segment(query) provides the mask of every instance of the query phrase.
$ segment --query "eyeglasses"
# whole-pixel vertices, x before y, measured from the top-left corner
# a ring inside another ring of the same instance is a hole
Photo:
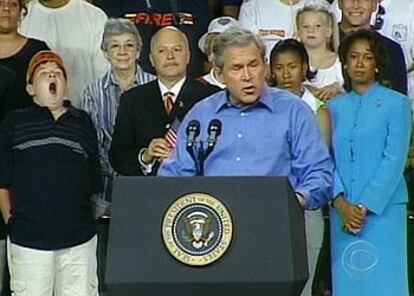
[[[380,30],[382,29],[384,25],[384,21],[383,16],[384,16],[386,12],[384,7],[381,5],[379,5],[378,8],[378,10],[375,17],[374,29],[376,30]]]
[[[121,44],[117,43],[109,44],[108,49],[110,51],[115,52],[119,52],[122,50],[128,52],[132,52],[136,50],[139,50],[137,44],[132,42],[130,43]]]

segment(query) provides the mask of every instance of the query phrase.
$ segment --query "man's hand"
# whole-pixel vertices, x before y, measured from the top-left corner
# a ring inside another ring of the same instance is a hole
[[[159,159],[162,160],[169,157],[170,154],[172,150],[172,148],[167,142],[164,138],[154,138],[156,139],[152,139],[148,147],[145,151],[142,156],[142,160],[147,164],[150,164]]]
[[[11,208],[10,197],[10,193],[8,189],[4,189],[0,188],[0,207],[1,213],[6,224],[8,224],[9,220],[11,216]]]

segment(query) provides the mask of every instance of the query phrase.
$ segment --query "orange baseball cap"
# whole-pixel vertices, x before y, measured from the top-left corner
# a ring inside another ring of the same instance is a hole
[[[31,84],[33,81],[33,77],[36,70],[40,65],[44,63],[51,62],[57,64],[58,66],[63,72],[65,78],[66,80],[67,76],[63,61],[59,55],[52,51],[38,51],[31,59],[28,67],[26,79],[27,77],[27,83]]]

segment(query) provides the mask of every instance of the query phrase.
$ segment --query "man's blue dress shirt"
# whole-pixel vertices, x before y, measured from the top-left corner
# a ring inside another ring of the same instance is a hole
[[[307,105],[298,98],[286,91],[273,88],[265,87],[256,104],[245,108],[236,107],[229,102],[227,90],[221,91],[199,102],[187,115],[180,126],[178,133],[178,143],[171,157],[163,162],[157,175],[166,176],[194,176],[196,172],[196,165],[186,149],[186,129],[190,121],[194,119],[200,121],[201,131],[196,144],[198,149],[202,143],[205,148],[208,135],[207,131],[210,120],[217,118],[222,122],[222,130],[214,150],[205,160],[204,176],[287,176],[294,190],[306,199],[305,209],[316,209],[332,198],[333,168],[327,147],[323,140],[313,113]]]

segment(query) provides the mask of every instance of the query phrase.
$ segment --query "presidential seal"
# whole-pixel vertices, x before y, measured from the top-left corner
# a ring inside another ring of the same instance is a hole
[[[162,234],[164,243],[167,249],[172,256],[179,261],[187,265],[196,266],[204,266],[214,262],[223,256],[228,249],[231,243],[233,234],[233,225],[232,218],[228,210],[222,202],[214,196],[203,193],[191,193],[180,197],[172,203],[165,213],[162,226]]]

